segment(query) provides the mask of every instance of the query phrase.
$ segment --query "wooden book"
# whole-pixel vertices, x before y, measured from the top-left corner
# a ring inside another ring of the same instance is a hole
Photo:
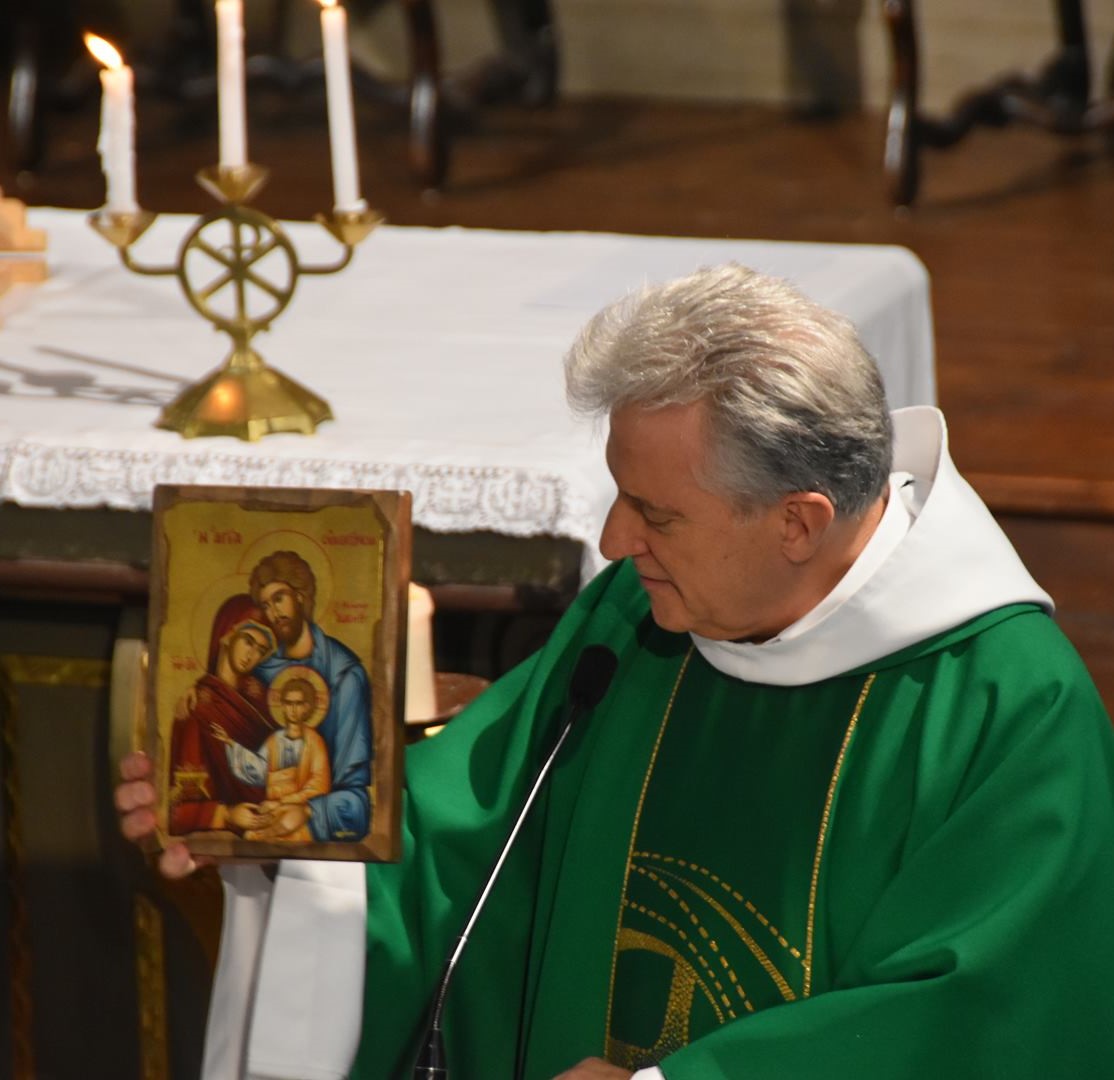
[[[44,231],[31,228],[26,225],[26,206],[20,200],[5,196],[0,188],[0,251],[37,252],[44,251],[46,247],[46,235]]]
[[[159,842],[184,841],[192,852],[228,859],[290,858],[389,861],[399,858],[407,604],[411,543],[409,492],[159,486],[155,490],[145,747],[155,766]]]
[[[36,254],[46,249],[46,234],[41,230],[29,228],[26,224],[26,207],[20,200],[4,196],[0,189],[0,295],[16,284],[35,284],[47,278],[47,268],[45,260]]]

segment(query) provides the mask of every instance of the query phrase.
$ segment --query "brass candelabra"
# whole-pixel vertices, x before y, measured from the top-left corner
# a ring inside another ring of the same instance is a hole
[[[269,367],[251,345],[255,335],[268,328],[291,301],[299,276],[333,274],[346,268],[357,246],[381,220],[372,210],[339,211],[315,217],[345,249],[337,262],[323,265],[304,264],[277,220],[247,205],[267,181],[268,170],[251,164],[235,168],[210,167],[197,174],[197,182],[220,202],[219,208],[199,218],[182,242],[174,265],[151,266],[138,263],[130,249],[157,217],[145,210],[123,213],[100,210],[90,215],[90,226],[117,248],[124,264],[130,271],[151,276],[176,276],[190,305],[231,338],[232,350],[220,366],[182,392],[162,412],[156,424],[187,437],[227,435],[253,441],[267,434],[281,432],[312,434],[320,422],[333,418],[332,410],[322,398],[279,371]]]

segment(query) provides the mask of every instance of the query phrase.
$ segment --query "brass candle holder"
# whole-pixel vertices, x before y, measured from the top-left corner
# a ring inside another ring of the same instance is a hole
[[[190,305],[232,339],[232,349],[222,365],[180,393],[161,413],[156,425],[188,437],[226,435],[254,441],[266,434],[281,432],[312,434],[320,422],[334,418],[327,402],[277,369],[269,368],[250,343],[256,334],[267,329],[291,301],[299,276],[338,273],[350,263],[355,248],[382,219],[370,210],[316,215],[316,219],[345,249],[339,260],[327,265],[302,264],[289,238],[276,220],[246,205],[265,184],[269,171],[259,166],[249,165],[235,168],[208,168],[197,174],[197,182],[220,202],[221,207],[201,217],[183,239],[173,266],[148,266],[135,261],[130,249],[157,217],[143,209],[128,213],[98,211],[89,216],[91,226],[118,249],[124,265],[133,272],[151,276],[176,276]]]

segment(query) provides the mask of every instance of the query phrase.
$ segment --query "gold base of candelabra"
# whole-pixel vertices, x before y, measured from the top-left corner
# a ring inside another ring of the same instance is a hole
[[[213,166],[197,173],[198,183],[224,206],[220,211],[202,216],[184,240],[173,266],[143,265],[131,256],[130,248],[154,221],[156,215],[139,209],[129,212],[95,211],[88,220],[94,229],[117,248],[127,269],[150,276],[177,276],[188,301],[199,313],[232,338],[233,351],[222,366],[181,392],[162,412],[156,425],[188,437],[225,435],[251,441],[273,433],[312,434],[320,422],[334,418],[328,403],[281,372],[269,368],[249,344],[255,333],[268,328],[290,301],[296,281],[302,274],[324,275],[339,272],[349,264],[355,247],[383,220],[361,202],[358,208],[316,217],[345,250],[339,259],[326,265],[303,264],[277,221],[247,206],[268,179],[268,169],[247,163],[236,167]],[[234,313],[213,301],[224,290],[233,290]],[[259,262],[270,255],[269,272],[259,269]]]
[[[266,434],[283,433],[312,434],[320,422],[334,418],[330,408],[324,400],[281,372],[265,366],[253,352],[245,357],[234,354],[225,365],[185,390],[163,410],[157,422],[158,427],[176,431],[186,438],[225,435],[254,442]]]

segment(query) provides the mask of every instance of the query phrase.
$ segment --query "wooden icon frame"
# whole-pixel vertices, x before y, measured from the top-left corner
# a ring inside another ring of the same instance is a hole
[[[155,768],[158,844],[181,840],[193,852],[227,860],[293,858],[394,862],[399,858],[408,583],[411,566],[411,498],[408,492],[161,485],[155,488],[146,719],[142,742]]]

